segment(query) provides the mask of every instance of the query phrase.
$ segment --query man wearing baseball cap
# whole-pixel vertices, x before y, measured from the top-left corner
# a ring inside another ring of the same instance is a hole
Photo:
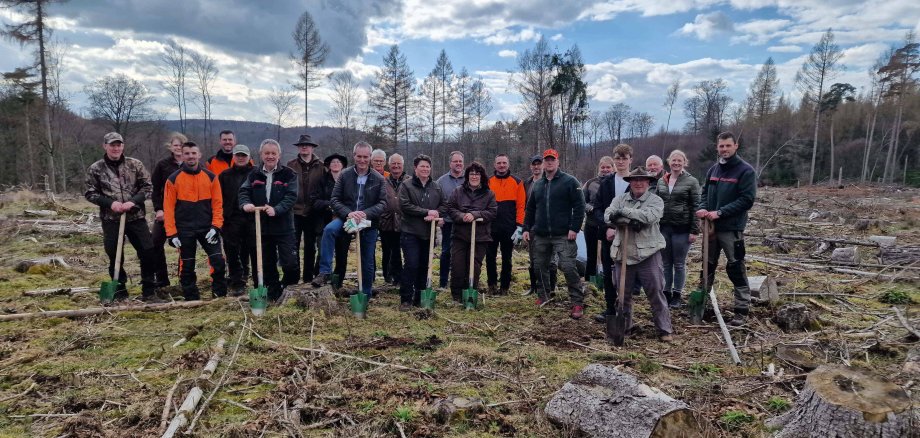
[[[316,208],[312,195],[319,189],[323,182],[325,172],[324,161],[314,153],[315,148],[320,146],[307,134],[301,134],[299,140],[292,145],[298,147],[298,155],[287,163],[287,167],[294,171],[298,178],[298,184],[297,199],[293,207],[295,249],[299,258],[301,238],[303,242],[302,279],[305,284],[313,280],[317,248],[317,237],[321,235],[325,222],[323,212]]]
[[[525,212],[523,240],[529,241],[533,248],[533,261],[534,267],[540,277],[541,286],[538,290],[537,306],[549,300],[550,266],[553,256],[558,254],[559,259],[558,264],[566,279],[572,306],[571,317],[578,320],[584,315],[583,286],[576,267],[577,245],[575,240],[584,220],[585,210],[585,202],[580,182],[573,176],[559,170],[558,153],[555,149],[548,149],[543,154],[543,176],[533,184]]]
[[[115,266],[115,260],[121,215],[126,215],[125,234],[137,253],[141,270],[142,300],[149,302],[158,302],[155,292],[155,285],[153,259],[153,243],[145,216],[145,201],[152,191],[152,184],[149,174],[140,160],[124,156],[124,142],[122,136],[115,131],[104,135],[103,149],[106,151],[102,158],[89,167],[85,181],[85,198],[90,202],[99,206],[104,248],[109,258],[109,271],[111,278],[118,280],[119,286],[115,294],[115,299],[128,299],[128,293],[126,287],[127,276],[123,268],[124,256],[121,261],[122,266]]]
[[[246,282],[249,276],[251,266],[252,272],[256,272],[256,255],[254,237],[254,218],[252,214],[247,214],[240,209],[238,199],[240,188],[251,172],[253,167],[248,146],[237,144],[232,150],[233,157],[230,168],[222,172],[218,177],[222,193],[224,225],[222,229],[224,250],[226,257],[228,276],[228,287],[231,295],[241,295],[244,291]]]

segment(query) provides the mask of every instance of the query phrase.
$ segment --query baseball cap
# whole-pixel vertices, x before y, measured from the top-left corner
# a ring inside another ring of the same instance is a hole
[[[533,164],[535,162],[541,162],[541,164],[543,160],[543,156],[539,154],[538,154],[531,157],[531,164]]]
[[[549,157],[553,157],[553,158],[558,160],[559,156],[558,152],[554,149],[546,149],[543,154],[543,158]]]
[[[104,135],[104,142],[105,144],[109,144],[115,142],[120,142],[124,143],[122,136],[119,133],[115,132],[110,132]]]
[[[240,154],[244,154],[248,156],[250,156],[250,150],[248,146],[242,144],[238,144],[232,149],[232,153],[233,155]]]

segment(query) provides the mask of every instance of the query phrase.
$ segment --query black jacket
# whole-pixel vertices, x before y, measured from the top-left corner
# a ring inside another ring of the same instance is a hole
[[[244,205],[251,204],[258,206],[268,205],[273,207],[276,214],[273,218],[263,213],[261,217],[261,223],[262,233],[266,235],[285,235],[294,231],[292,208],[297,198],[297,175],[288,167],[279,165],[273,176],[272,189],[270,199],[266,199],[265,185],[268,177],[261,168],[253,170],[240,188],[238,204],[240,208]]]
[[[242,167],[234,166],[222,172],[218,177],[221,188],[223,205],[223,211],[224,223],[240,223],[248,220],[250,221],[254,220],[253,214],[243,212],[238,201],[239,192],[241,187],[252,171],[253,166],[247,163],[247,165]]]
[[[447,201],[444,197],[440,185],[431,178],[424,187],[418,177],[413,177],[399,185],[398,195],[401,217],[400,231],[404,233],[408,233],[424,240],[429,240],[431,225],[424,220],[429,210],[437,210],[442,217],[446,215],[446,205]]]
[[[623,193],[617,193],[615,188],[616,174],[613,173],[600,179],[600,186],[592,201],[593,205],[592,213],[594,220],[598,227],[599,232],[606,233],[607,228],[612,228],[606,222],[606,218],[603,217],[605,211],[610,205],[613,200]],[[628,192],[628,188],[623,192]]]
[[[754,168],[735,154],[723,164],[717,162],[708,171],[702,186],[702,191],[698,208],[712,211],[717,210],[720,214],[719,219],[714,221],[715,231],[744,231],[748,217],[748,211],[753,206],[756,195],[756,178]]]
[[[331,206],[336,216],[343,218],[347,217],[349,213],[359,210],[357,206],[359,185],[357,172],[353,166],[343,170],[335,184],[331,197]],[[367,219],[372,221],[374,227],[378,227],[379,220],[387,205],[384,177],[373,169],[369,169],[366,182],[364,186],[363,203],[360,209],[367,215]]]
[[[476,242],[492,242],[491,225],[498,213],[498,205],[495,198],[495,194],[484,184],[474,191],[465,183],[453,191],[446,208],[447,214],[453,219],[452,239],[456,241],[471,242],[472,223],[464,222],[462,218],[467,213],[471,213],[476,219],[480,218],[484,221],[476,223]]]
[[[152,199],[153,208],[154,212],[163,210],[163,196],[167,178],[179,169],[181,163],[177,162],[170,153],[170,156],[159,161],[156,165],[151,176],[151,181],[153,186]]]
[[[575,177],[562,171],[558,170],[552,180],[547,179],[545,172],[543,177],[533,183],[526,208],[524,230],[540,236],[565,236],[570,231],[577,232],[581,230],[585,214],[585,202],[581,185]]]

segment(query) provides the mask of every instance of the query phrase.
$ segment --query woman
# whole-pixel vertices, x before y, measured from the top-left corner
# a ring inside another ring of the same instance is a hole
[[[604,156],[599,161],[598,176],[586,181],[583,186],[583,190],[585,201],[586,218],[584,228],[584,236],[587,250],[584,280],[589,280],[591,276],[596,275],[597,265],[597,248],[600,243],[601,235],[599,231],[599,224],[593,213],[593,199],[598,194],[601,184],[602,179],[613,173],[614,167],[614,160],[609,156]]]
[[[315,192],[310,195],[316,214],[323,214],[323,220],[319,222],[316,232],[321,235],[323,228],[334,218],[330,207],[332,191],[342,171],[347,165],[347,158],[342,155],[335,153],[323,159],[326,170],[322,183]],[[334,274],[338,276],[340,283],[344,278],[351,235],[343,232],[343,236],[336,241]],[[313,272],[319,272],[318,264],[320,257],[317,256]]]
[[[173,173],[178,170],[182,162],[182,144],[188,141],[186,136],[177,132],[172,132],[165,144],[166,148],[170,151],[170,155],[157,163],[151,175],[151,181],[153,185],[152,202],[156,214],[151,234],[154,246],[153,253],[153,260],[155,272],[155,287],[166,287],[170,285],[168,268],[164,248],[166,241],[166,234],[164,222],[164,209],[163,205],[165,184],[168,177]]]
[[[693,216],[700,199],[701,188],[697,179],[686,170],[688,162],[686,155],[681,150],[674,150],[668,157],[670,172],[666,173],[657,183],[657,194],[664,200],[664,213],[660,223],[660,229],[667,245],[662,251],[662,256],[665,282],[664,293],[670,308],[680,308],[681,298],[686,278],[686,258],[691,244],[695,242],[699,233],[698,222]]]
[[[447,213],[453,221],[451,248],[451,275],[450,282],[451,294],[455,302],[462,303],[462,290],[469,287],[469,263],[471,239],[475,239],[476,243],[474,259],[473,288],[478,288],[478,281],[487,245],[491,240],[490,224],[496,217],[498,208],[494,193],[489,188],[485,169],[479,162],[473,162],[465,171],[464,183],[453,192],[447,205]],[[471,225],[477,218],[483,221],[476,223],[476,235],[471,237]]]
[[[401,212],[400,235],[400,246],[403,252],[404,265],[402,270],[400,282],[400,311],[408,311],[413,306],[420,306],[420,292],[426,288],[427,268],[432,221],[437,221],[446,212],[445,201],[440,185],[431,178],[431,157],[420,153],[414,160],[414,177],[400,184],[398,191],[399,207]]]

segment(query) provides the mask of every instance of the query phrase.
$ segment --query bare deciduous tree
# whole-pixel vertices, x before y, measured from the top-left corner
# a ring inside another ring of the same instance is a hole
[[[295,85],[297,89],[304,91],[304,114],[305,128],[309,126],[309,113],[308,109],[309,95],[309,90],[321,85],[322,76],[319,70],[325,61],[329,51],[329,46],[322,39],[310,13],[306,10],[300,17],[292,34],[296,47],[296,52],[291,54],[292,61],[297,65],[300,81]]]
[[[666,152],[667,140],[669,136],[669,129],[670,119],[672,115],[673,108],[676,103],[680,87],[680,80],[676,79],[669,87],[666,94],[666,99],[663,106],[668,109],[668,114],[664,131],[661,153],[661,156],[664,157]]]
[[[85,87],[90,107],[89,110],[92,117],[108,122],[112,130],[119,133],[126,138],[130,135],[131,123],[146,119],[150,113],[150,105],[154,102],[154,98],[142,83],[123,74],[115,74],[100,79]]]
[[[292,89],[286,87],[278,88],[273,88],[269,96],[269,102],[273,111],[272,116],[277,125],[276,132],[276,139],[281,143],[282,126],[287,123],[290,119],[294,109],[294,102],[296,97]]]
[[[196,94],[195,103],[202,112],[202,116],[204,120],[203,139],[205,145],[210,145],[212,110],[213,101],[212,96],[213,86],[219,71],[213,58],[212,57],[196,52],[190,54],[191,70],[195,76]]]
[[[547,126],[553,123],[550,116],[551,96],[551,86],[553,77],[552,54],[545,39],[542,36],[533,49],[525,50],[517,59],[518,71],[512,80],[521,95],[527,116],[536,123],[536,136],[535,152],[539,152],[541,147],[549,143]]]
[[[361,100],[361,91],[358,83],[350,72],[346,71],[342,71],[329,76],[329,81],[332,88],[331,99],[332,97],[332,105],[329,111],[329,115],[334,121],[339,128],[339,136],[340,144],[346,148],[352,144],[354,133],[357,127],[358,108]]]
[[[187,106],[187,92],[186,79],[191,68],[191,62],[189,53],[185,47],[171,39],[167,44],[164,52],[161,56],[162,64],[159,65],[159,72],[167,78],[161,82],[161,86],[174,101],[178,114],[181,132],[186,132]]]
[[[747,107],[749,112],[757,123],[758,127],[756,143],[756,152],[755,167],[756,175],[760,176],[761,170],[761,152],[762,136],[767,117],[771,114],[774,109],[779,83],[775,66],[773,59],[770,56],[763,65],[757,76],[751,85],[747,100]]]
[[[838,62],[842,56],[842,51],[834,42],[834,34],[829,28],[822,36],[821,40],[815,45],[795,77],[795,81],[814,109],[814,129],[809,181],[810,185],[814,184],[816,157],[817,159],[818,139],[822,111],[820,101],[825,91],[827,85],[836,75],[841,68]]]

